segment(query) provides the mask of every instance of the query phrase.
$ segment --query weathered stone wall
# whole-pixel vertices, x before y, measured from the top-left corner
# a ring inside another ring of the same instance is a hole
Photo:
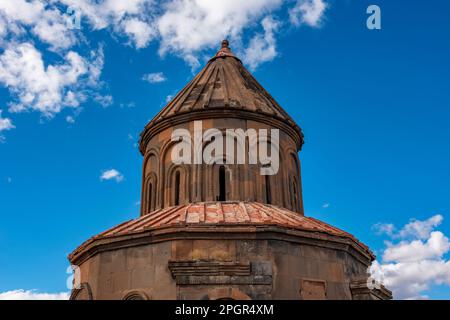
[[[307,244],[302,244],[279,240],[187,240],[170,241],[100,252],[86,261],[81,266],[81,274],[82,282],[89,285],[93,299],[122,299],[126,298],[159,299],[295,299],[352,299],[350,284],[354,279],[367,278],[367,264],[348,252]],[[79,298],[85,299],[87,295],[79,294]]]
[[[219,165],[174,165],[171,156],[172,150],[176,143],[171,141],[172,132],[177,129],[188,129],[194,137],[194,121],[189,121],[163,130],[149,141],[145,150],[143,166],[141,215],[145,215],[157,209],[165,208],[176,205],[174,198],[175,190],[175,175],[178,170],[180,174],[180,205],[198,202],[216,201],[219,193],[219,180],[218,175]],[[298,157],[296,142],[289,135],[280,129],[279,145],[280,165],[278,175],[268,176],[270,187],[270,200],[272,204],[303,214],[303,210],[300,161]],[[227,201],[248,201],[266,203],[268,198],[266,191],[267,177],[260,174],[261,165],[225,165],[227,174]],[[227,129],[241,129],[245,131],[251,128],[256,130],[265,129],[269,132],[274,126],[250,120],[231,118],[202,120],[203,131],[213,128],[225,131]],[[248,145],[247,145],[246,160],[248,164]],[[203,148],[207,145],[206,141]]]

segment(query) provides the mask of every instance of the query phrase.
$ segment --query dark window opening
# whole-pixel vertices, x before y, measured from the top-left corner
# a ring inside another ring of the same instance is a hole
[[[272,204],[271,189],[270,181],[270,177],[268,176],[265,177],[266,197],[266,203],[268,204]]]
[[[226,170],[224,166],[221,166],[219,169],[219,192],[218,201],[226,201]]]
[[[175,206],[178,206],[180,203],[180,173],[181,172],[177,171],[175,177]]]

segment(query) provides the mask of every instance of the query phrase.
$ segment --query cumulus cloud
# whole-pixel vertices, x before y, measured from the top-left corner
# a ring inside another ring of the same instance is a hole
[[[17,289],[19,290],[14,290],[0,293],[0,300],[68,300],[71,294],[67,292],[55,293],[42,293],[35,290],[29,290]]]
[[[104,170],[101,174],[100,179],[101,181],[114,180],[117,182],[121,182],[124,178],[122,174],[118,171],[115,169],[112,169],[108,170]]]
[[[112,96],[97,93],[102,86],[98,84],[103,67],[104,61],[102,49],[90,51],[93,44],[87,36],[90,31],[105,30],[117,41],[138,49],[147,47],[153,42],[157,42],[160,56],[171,54],[180,57],[194,69],[200,66],[200,59],[204,59],[206,50],[217,49],[222,39],[229,38],[233,43],[233,48],[253,70],[278,56],[276,37],[283,25],[278,18],[281,10],[289,9],[290,22],[296,25],[302,24],[316,27],[320,25],[327,7],[325,0],[297,0],[293,6],[291,1],[275,0],[217,0],[213,1],[197,0],[129,0],[125,1],[111,0],[0,0],[0,84],[9,89],[12,98],[9,105],[9,112],[37,111],[49,119],[66,108],[77,108],[83,103],[91,99],[106,107],[112,103]],[[155,82],[162,81],[162,77],[149,77],[146,81]],[[73,24],[75,16],[81,18],[79,28]],[[50,61],[47,57],[46,51],[52,51]],[[254,34],[249,39],[246,34]]]
[[[0,3],[0,19],[6,22],[7,29],[17,36],[21,36],[27,33],[27,29],[33,35],[37,37],[43,42],[50,45],[53,50],[64,49],[68,48],[77,42],[74,32],[69,27],[66,16],[54,6],[49,6],[48,1],[36,0],[27,1],[23,0],[2,0]],[[3,32],[3,36],[7,33]],[[0,37],[2,34],[0,31]]]
[[[434,228],[438,226],[442,223],[443,219],[443,215],[435,215],[426,220],[422,221],[414,219],[411,219],[409,223],[404,226],[399,230],[392,224],[388,223],[378,223],[373,226],[373,229],[379,234],[385,234],[391,237],[396,238],[410,238],[427,239],[430,235]]]
[[[312,27],[319,27],[321,23],[326,9],[328,5],[324,0],[297,0],[296,5],[289,10],[289,14],[290,20],[293,25],[298,26],[305,24]]]
[[[158,83],[166,81],[167,79],[163,72],[156,72],[158,73],[153,73],[145,74],[141,79],[150,83]]]
[[[172,0],[165,2],[154,0],[129,0],[125,1],[109,0],[54,0],[50,1],[38,0],[2,0],[0,4],[0,37],[8,33],[18,35],[30,33],[49,45],[54,49],[67,49],[78,43],[77,35],[83,34],[73,28],[69,22],[73,17],[65,11],[69,8],[81,17],[83,27],[95,30],[108,29],[113,34],[124,37],[137,48],[147,47],[152,40],[158,40],[160,45],[159,51],[162,56],[169,52],[180,56],[192,66],[199,65],[198,57],[201,50],[215,48],[222,38],[230,37],[240,44],[243,31],[263,22],[268,37],[273,26],[265,17],[274,13],[284,6],[285,0],[218,0],[214,1],[194,0]],[[296,25],[304,24],[314,27],[319,26],[327,6],[325,0],[298,0],[289,11],[290,21]],[[272,49],[273,45],[266,38],[265,45],[261,45],[262,38],[249,40],[253,51],[263,48]],[[264,50],[269,58],[275,54],[275,50]]]
[[[449,251],[450,245],[448,238],[442,233],[437,231],[431,233],[429,238],[425,241],[420,240],[406,241],[402,241],[397,244],[393,244],[387,241],[387,247],[384,252],[383,257],[383,261],[390,262],[412,262],[420,260],[433,259],[440,259],[445,253]]]
[[[9,112],[20,112],[30,110],[39,111],[45,116],[51,118],[65,107],[78,107],[85,97],[81,89],[85,89],[84,85],[95,85],[103,65],[103,52],[92,53],[92,60],[87,60],[74,51],[70,51],[65,55],[63,64],[46,65],[40,52],[30,43],[23,43],[18,45],[10,44],[0,57],[0,83],[6,86],[15,98],[15,102],[10,105]]]
[[[0,110],[0,132],[10,130],[15,128],[15,127],[12,122],[11,119],[7,118],[3,118],[2,115],[3,110]]]
[[[279,26],[279,22],[272,17],[268,16],[262,20],[262,24],[264,32],[263,34],[257,34],[251,39],[249,47],[245,51],[244,62],[248,64],[249,68],[253,70],[255,69],[262,63],[273,60],[277,55],[275,33]]]
[[[434,228],[435,228],[441,224],[443,220],[443,215],[436,215],[424,221],[413,219],[400,230],[398,236],[402,238],[415,237],[421,239],[427,239],[430,235]]]
[[[124,20],[123,25],[123,29],[126,34],[131,38],[137,48],[142,48],[147,47],[149,43],[155,35],[155,30],[148,24],[140,20],[135,18]]]
[[[5,139],[5,138],[2,134],[3,131],[7,131],[15,128],[15,126],[13,124],[11,119],[2,117],[2,110],[0,110],[0,143],[3,143]]]
[[[81,17],[85,17],[90,27],[95,30],[108,29],[115,34],[126,37],[133,43],[136,48],[145,48],[156,35],[156,31],[153,19],[153,11],[156,10],[156,1],[150,0],[129,0],[125,1],[109,0],[98,1],[92,0],[60,0],[61,3],[81,13]]]
[[[73,9],[81,12],[82,16],[86,17],[92,27],[96,30],[104,29],[115,22],[120,22],[124,17],[138,14],[144,10],[144,4],[154,1],[142,0],[130,0],[126,1],[108,0],[60,0],[59,2]]]
[[[234,39],[238,39],[244,29],[271,11],[282,5],[282,0],[218,0],[214,1],[192,0],[175,0],[168,3],[164,6],[164,12],[156,21],[157,26],[160,37],[160,53],[163,55],[168,52],[172,52],[179,55],[192,66],[198,66],[199,62],[197,56],[198,51],[205,48],[216,48],[221,39],[228,37]]]
[[[450,261],[444,257],[450,250],[450,243],[448,238],[440,231],[435,230],[443,221],[442,215],[436,215],[426,220],[422,221],[414,219],[400,229],[391,224],[380,224],[375,228],[382,231],[389,236],[389,240],[385,242],[386,247],[383,251],[381,262],[375,261],[372,267],[374,273],[382,276],[383,283],[392,290],[396,299],[425,299],[430,298],[424,293],[434,285],[445,285],[450,286]],[[395,239],[399,242],[394,243]]]

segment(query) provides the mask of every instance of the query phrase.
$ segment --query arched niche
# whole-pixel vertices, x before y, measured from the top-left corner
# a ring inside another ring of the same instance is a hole
[[[238,181],[236,181],[235,172],[232,168],[235,166],[219,163],[215,163],[211,165],[205,165],[203,168],[203,175],[202,179],[204,182],[204,201],[230,201],[236,199]],[[220,200],[222,191],[223,192],[224,200]]]
[[[260,137],[258,141],[258,151],[261,147],[262,143],[273,160],[273,157],[271,153],[272,146],[274,147],[274,151],[278,156],[278,166],[278,170],[275,174],[263,175],[261,170],[265,170],[274,165],[273,163],[269,164],[259,163],[254,179],[256,189],[258,192],[257,201],[264,203],[281,206],[285,205],[283,190],[278,186],[282,186],[285,182],[284,170],[283,166],[284,162],[284,155],[281,146],[281,140],[276,143],[272,142],[272,137],[269,136],[265,137]]]
[[[134,290],[125,294],[122,300],[150,300],[150,297],[144,291],[138,290]]]
[[[159,188],[158,182],[159,172],[159,150],[155,147],[151,147],[147,152],[144,159],[143,168],[142,182],[141,203],[141,215],[144,215],[159,208],[160,208],[160,200],[157,195],[161,192],[157,189]]]
[[[190,203],[190,171],[189,166],[183,165],[171,165],[168,170],[166,179],[165,184],[165,206],[167,207],[185,204]]]
[[[147,176],[144,188],[144,199],[143,197],[144,202],[143,207],[145,211],[144,214],[147,214],[157,209],[159,205],[158,202],[158,196],[157,198],[158,190],[158,179],[155,173],[153,172]]]

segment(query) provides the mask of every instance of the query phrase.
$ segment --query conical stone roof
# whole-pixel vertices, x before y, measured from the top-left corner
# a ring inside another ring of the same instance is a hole
[[[301,130],[295,122],[242,64],[241,60],[234,55],[228,45],[228,40],[223,40],[221,49],[217,53],[197,75],[147,124],[141,136],[141,142],[156,125],[167,120],[172,120],[177,117],[186,118],[187,114],[191,119],[197,116],[202,120],[210,116],[222,117],[234,116],[245,118],[246,113],[261,116],[282,122],[293,130],[300,147],[303,142],[303,136]],[[168,121],[173,125],[174,121]]]

